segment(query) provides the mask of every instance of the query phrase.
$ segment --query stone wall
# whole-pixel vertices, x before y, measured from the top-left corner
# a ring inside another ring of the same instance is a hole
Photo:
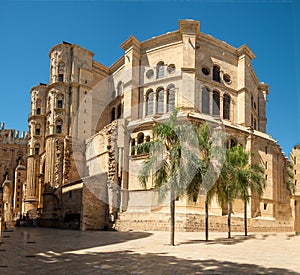
[[[143,213],[127,213],[125,212],[120,214],[116,224],[116,229],[122,231],[134,230],[135,231],[168,231],[170,228],[170,214],[164,213],[151,213],[147,214]],[[281,221],[262,219],[259,218],[255,219],[248,219],[248,232],[292,232],[294,224],[293,221]],[[205,215],[201,214],[178,213],[176,217],[175,225],[176,231],[196,232],[205,230]],[[227,230],[227,216],[209,216],[209,231],[226,232]],[[231,224],[231,228],[232,232],[244,232],[244,219],[240,217],[232,217]]]
[[[100,174],[95,176],[94,176],[83,179],[82,200],[82,211],[81,224],[80,229],[84,231],[89,230],[107,230],[109,226],[108,213],[108,197],[106,184],[107,182],[107,178],[105,174]]]

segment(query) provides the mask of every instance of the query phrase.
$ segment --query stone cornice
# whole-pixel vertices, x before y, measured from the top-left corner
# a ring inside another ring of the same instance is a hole
[[[132,48],[137,48],[135,49],[139,50],[141,43],[139,40],[132,35],[133,36],[130,36],[127,40],[123,42],[120,46],[125,52],[129,50],[132,46]]]
[[[200,33],[197,35],[197,39],[206,43],[207,43],[211,44],[228,51],[235,55],[237,55],[237,49],[234,47],[230,45],[223,41],[217,39],[210,35],[204,33]]]
[[[94,53],[90,51],[75,44],[65,43],[60,43],[62,44],[57,44],[52,47],[49,52],[49,59],[50,57],[52,52],[58,48],[63,47],[70,48],[74,48],[72,49],[76,48],[82,51],[83,51],[92,57],[94,56]]]
[[[173,44],[177,42],[182,42],[182,39],[180,34],[178,30],[177,31],[171,32],[155,37],[153,37],[150,39],[143,41],[141,45],[141,53],[143,53],[149,51],[154,48],[166,47],[167,46]]]
[[[111,74],[118,70],[121,67],[125,64],[125,59],[124,55],[122,56],[113,64],[109,67],[109,73]]]
[[[196,34],[200,33],[200,21],[190,20],[179,20],[178,23],[179,27],[179,31],[181,35],[184,34],[192,35],[196,35]]]
[[[37,90],[42,91],[40,90],[45,91],[46,90],[48,85],[46,84],[40,84],[35,86],[34,86],[30,89],[30,93],[31,93],[35,90]]]
[[[107,75],[109,72],[109,68],[102,64],[94,60],[93,59],[92,64],[93,68],[97,69],[106,73]]]
[[[236,50],[238,55],[240,56],[245,55],[247,55],[250,59],[251,60],[256,58],[255,54],[252,52],[246,44],[243,45]]]

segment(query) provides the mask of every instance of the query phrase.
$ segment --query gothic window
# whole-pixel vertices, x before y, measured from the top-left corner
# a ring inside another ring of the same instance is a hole
[[[64,96],[61,94],[60,93],[57,97],[57,106],[56,107],[60,109],[63,108],[63,104]]]
[[[115,119],[115,107],[113,107],[111,113],[111,121],[114,121]]]
[[[220,67],[216,66],[213,66],[213,80],[219,82],[220,82]]]
[[[167,90],[167,102],[168,112],[172,112],[174,110],[175,104],[175,87],[174,85],[170,85]]]
[[[41,133],[41,125],[40,124],[36,124],[35,129],[35,135],[40,135]]]
[[[235,147],[237,145],[237,141],[233,138],[232,138],[228,140],[227,143],[227,148],[229,149]]]
[[[40,147],[41,146],[37,143],[34,148],[34,152],[37,156],[39,153]]]
[[[118,96],[122,95],[123,89],[123,83],[121,81],[118,83],[117,90],[117,94]]]
[[[146,100],[146,115],[152,115],[153,113],[153,90],[149,90],[147,93]]]
[[[220,113],[220,96],[219,92],[215,91],[213,91],[213,115],[219,115]]]
[[[229,95],[225,94],[223,98],[223,117],[224,119],[228,119],[229,121],[230,117],[230,107],[231,99]]]
[[[209,104],[210,106],[209,90],[205,87],[203,87],[202,90],[202,113],[207,114],[209,114]]]
[[[62,132],[63,121],[60,119],[59,118],[56,122],[56,132],[57,134],[61,134]]]
[[[63,82],[64,80],[64,66],[65,66],[64,62],[60,61],[62,62],[59,62],[58,67],[58,80],[59,82]]]
[[[157,76],[158,79],[161,78],[165,77],[164,76],[164,62],[162,61],[158,63],[156,68]]]
[[[163,88],[159,88],[157,92],[157,113],[163,113],[164,111],[164,92]]]
[[[41,114],[41,101],[42,100],[38,99],[36,101],[36,113],[37,115]]]
[[[144,143],[144,134],[143,133],[139,133],[137,137],[137,143],[140,144]],[[137,151],[138,154],[141,154],[142,152],[141,148],[140,150],[139,148]]]
[[[59,74],[58,77],[58,82],[63,82],[64,78],[64,74]]]
[[[131,142],[131,155],[135,155],[135,139],[132,139]]]
[[[117,119],[120,119],[122,115],[122,106],[120,103],[117,108]]]

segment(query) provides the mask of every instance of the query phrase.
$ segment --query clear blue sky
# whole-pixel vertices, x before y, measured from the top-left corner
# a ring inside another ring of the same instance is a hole
[[[178,19],[190,19],[199,20],[201,25],[201,31],[236,47],[247,44],[256,56],[253,65],[259,80],[270,84],[270,92],[268,97],[267,114],[268,119],[267,131],[274,139],[278,140],[285,153],[289,153],[294,144],[300,143],[300,131],[299,127],[300,115],[300,70],[300,1],[164,1],[64,1],[0,1],[0,45],[1,63],[0,72],[1,90],[0,121],[6,123],[6,128],[14,128],[20,130],[27,130],[27,120],[30,108],[30,89],[41,82],[48,83],[49,77],[49,65],[48,52],[53,45],[66,41],[79,45],[95,53],[94,59],[103,64],[108,66],[115,62],[122,54],[119,45],[132,34],[142,41],[161,34],[178,29]]]

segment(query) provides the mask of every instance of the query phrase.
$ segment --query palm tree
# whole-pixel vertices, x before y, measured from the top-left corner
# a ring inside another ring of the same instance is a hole
[[[287,168],[286,183],[286,187],[288,191],[289,191],[291,195],[296,193],[296,187],[294,183],[294,172],[293,174],[294,167],[292,162],[288,161],[287,162]]]
[[[178,109],[175,109],[171,115],[169,120],[165,123],[156,122],[152,128],[154,139],[153,141],[137,145],[137,149],[145,152],[149,152],[149,158],[144,163],[138,177],[140,182],[144,188],[146,188],[149,176],[154,174],[154,186],[157,191],[158,189],[159,198],[161,199],[165,198],[166,194],[170,193],[170,208],[171,224],[170,241],[171,245],[174,245],[175,227],[175,200],[181,196],[185,191],[187,185],[193,178],[198,166],[196,155],[190,148],[194,148],[196,144],[193,138],[191,126],[177,121]]]
[[[256,194],[259,198],[262,196],[265,185],[264,170],[260,164],[256,163],[249,163],[250,153],[246,152],[242,146],[236,146],[231,149],[236,152],[235,156],[238,160],[235,167],[236,173],[236,179],[237,183],[236,188],[237,188],[238,196],[243,200],[244,204],[244,224],[245,236],[247,236],[247,205],[249,201],[250,195],[250,190],[252,194]]]
[[[218,197],[222,206],[227,202],[228,220],[228,238],[231,238],[231,224],[232,202],[235,198],[241,198],[244,202],[244,218],[245,236],[247,236],[247,203],[249,202],[250,194],[251,189],[252,194],[256,194],[261,197],[265,185],[264,172],[263,168],[258,163],[249,164],[249,158],[250,154],[246,152],[242,146],[235,146],[227,150],[226,159],[222,170],[220,179],[218,183]]]
[[[197,140],[198,145],[200,152],[198,161],[198,165],[196,173],[193,179],[187,187],[186,191],[189,198],[196,202],[201,190],[204,190],[205,196],[205,240],[208,241],[208,217],[209,219],[208,207],[211,200],[214,197],[216,190],[214,187],[217,177],[221,169],[225,154],[223,146],[223,137],[222,132],[215,131],[211,134],[208,123],[203,123],[199,130],[195,129]]]

